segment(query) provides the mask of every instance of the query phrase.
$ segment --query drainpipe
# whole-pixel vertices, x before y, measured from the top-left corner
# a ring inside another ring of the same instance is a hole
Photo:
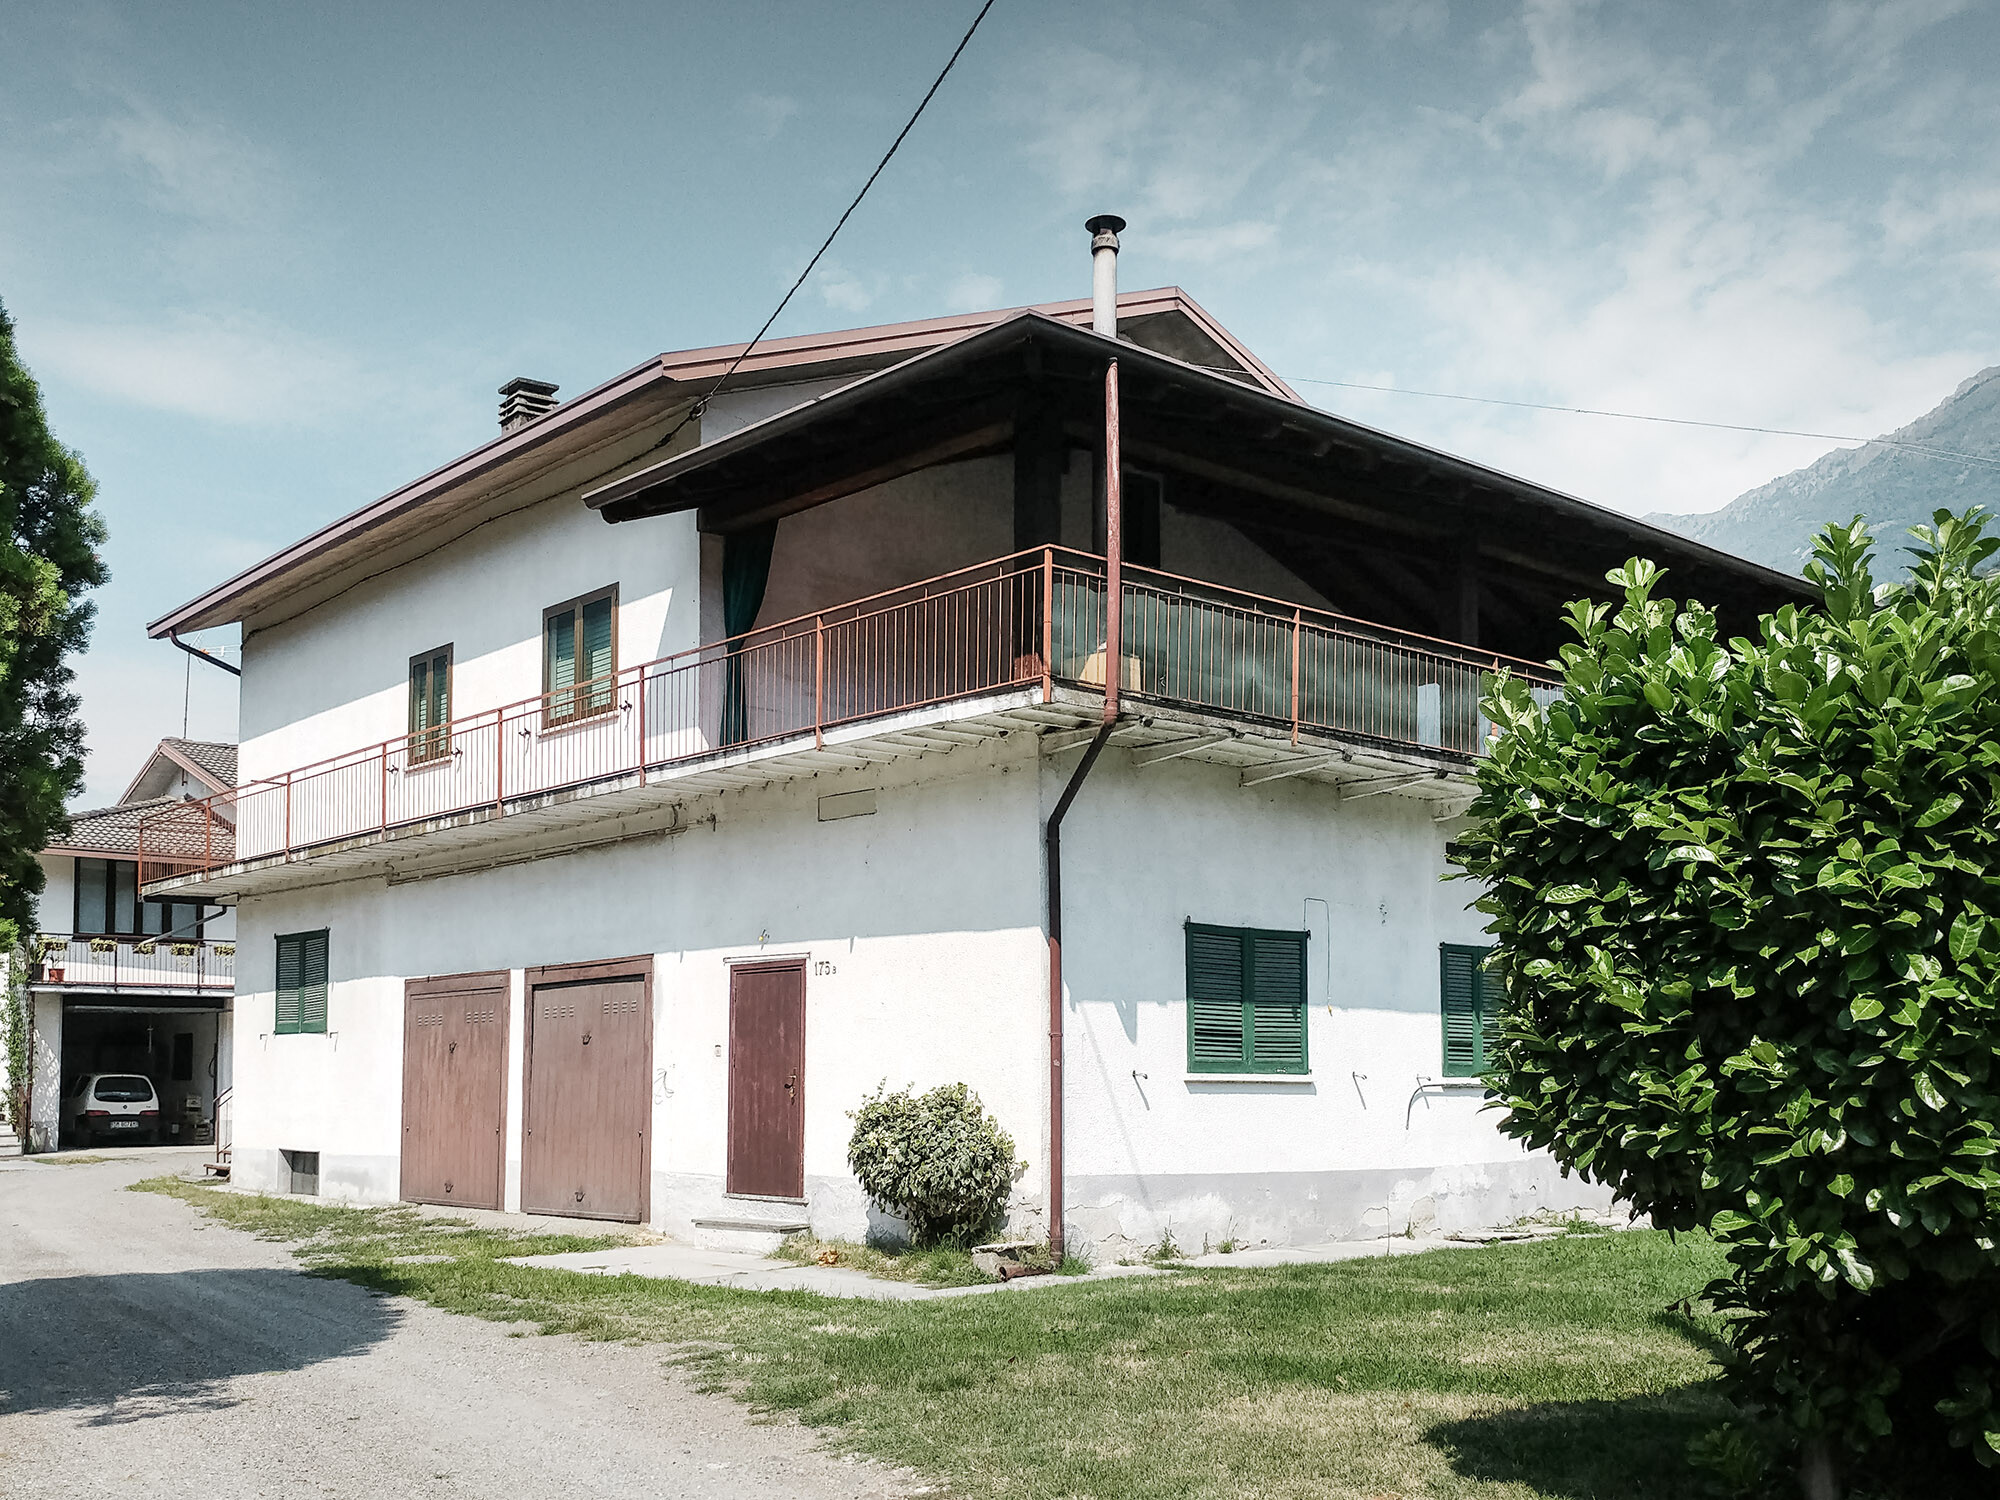
[[[1052,1265],[1059,1266],[1064,1256],[1064,1153],[1063,1149],[1064,1093],[1063,1068],[1064,1044],[1061,867],[1061,824],[1116,725],[1108,719],[1099,727],[1048,820],[1045,833],[1047,884],[1047,925],[1049,962],[1049,1248]]]
[[[1122,523],[1119,475],[1120,439],[1117,361],[1111,360],[1106,368],[1104,422],[1107,570],[1105,662],[1105,700],[1102,721],[1049,818],[1045,830],[1049,972],[1049,1247],[1052,1264],[1060,1266],[1065,1251],[1064,1216],[1064,993],[1062,952],[1061,823],[1117,725],[1122,667]],[[1115,281],[1111,299],[1115,334]],[[1100,254],[1096,263],[1101,268],[1107,257]],[[1115,232],[1110,237],[1115,258]],[[1093,234],[1101,221],[1092,220]]]

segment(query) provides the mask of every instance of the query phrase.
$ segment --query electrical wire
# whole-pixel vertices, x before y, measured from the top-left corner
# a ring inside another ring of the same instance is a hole
[[[815,253],[761,327],[707,391],[695,401],[670,431],[652,447],[656,450],[669,444],[687,425],[701,415],[708,404],[766,334],[823,257],[925,111],[992,8],[996,0],[985,0],[947,61],[889,147]]]
[[[1801,437],[1827,441],[1891,447],[1949,461],[1966,462],[2000,470],[2000,459],[1884,437],[1865,437],[1644,414],[1420,390],[1382,385],[1287,375],[1283,378],[1289,383],[1317,385],[1482,404],[1749,433]]]

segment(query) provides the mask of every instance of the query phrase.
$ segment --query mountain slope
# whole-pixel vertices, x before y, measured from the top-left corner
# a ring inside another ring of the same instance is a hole
[[[1645,519],[1683,535],[1795,574],[1809,557],[1811,538],[1829,522],[1865,515],[1878,540],[1877,576],[1884,579],[1903,574],[1909,526],[1928,522],[1936,509],[1961,510],[1982,502],[2000,516],[2000,376],[1997,366],[1980,371],[1924,417],[1886,436],[1892,440],[1987,457],[1988,464],[1955,461],[1874,443],[1828,454],[1812,464],[1741,495],[1717,511],[1698,515],[1654,514]]]

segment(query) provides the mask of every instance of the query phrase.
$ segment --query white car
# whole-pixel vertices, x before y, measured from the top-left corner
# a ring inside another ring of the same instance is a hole
[[[91,1074],[82,1076],[60,1109],[61,1126],[80,1144],[103,1145],[121,1141],[154,1144],[160,1140],[161,1104],[151,1080],[140,1074]]]

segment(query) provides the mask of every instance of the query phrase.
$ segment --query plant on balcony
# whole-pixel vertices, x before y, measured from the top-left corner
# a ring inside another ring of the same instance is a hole
[[[94,937],[89,940],[89,951],[94,954],[114,953],[118,945],[116,939],[104,937]]]
[[[236,950],[234,943],[218,943],[213,945],[212,952],[216,955],[222,957],[234,957]]]
[[[1623,605],[1572,604],[1562,700],[1543,709],[1519,683],[1501,683],[1486,710],[1504,732],[1479,775],[1474,827],[1453,855],[1483,886],[1505,992],[1491,1089],[1506,1104],[1508,1132],[1618,1191],[1665,1228],[1706,1228],[1726,1250],[1730,1269],[1707,1293],[1728,1321],[1730,1387],[1758,1433],[1775,1430],[1815,1497],[1923,1474],[1935,1493],[1991,1493],[2000,1472],[2000,740],[2000,576],[1981,571],[1999,546],[1976,511],[1919,529],[1911,580],[1876,597],[1865,525],[1829,528],[1807,570],[1825,604],[1766,617],[1757,640],[1720,640],[1709,610],[1654,597],[1660,571],[1638,559],[1611,575]]]
[[[907,1088],[890,1094],[884,1083],[849,1115],[856,1122],[848,1153],[850,1169],[877,1205],[907,1222],[918,1246],[973,1240],[998,1220],[1005,1207],[1017,1170],[1013,1141],[983,1107],[977,1095],[964,1084],[943,1085],[919,1096]]]
[[[178,942],[171,945],[171,952],[174,957],[184,959],[194,957],[198,950],[198,945],[190,942]]]
[[[67,952],[71,940],[66,936],[43,935],[39,939],[39,950],[41,958],[45,961],[51,956]]]
[[[150,956],[156,953],[158,944],[149,940],[135,944],[133,950],[136,955]]]

